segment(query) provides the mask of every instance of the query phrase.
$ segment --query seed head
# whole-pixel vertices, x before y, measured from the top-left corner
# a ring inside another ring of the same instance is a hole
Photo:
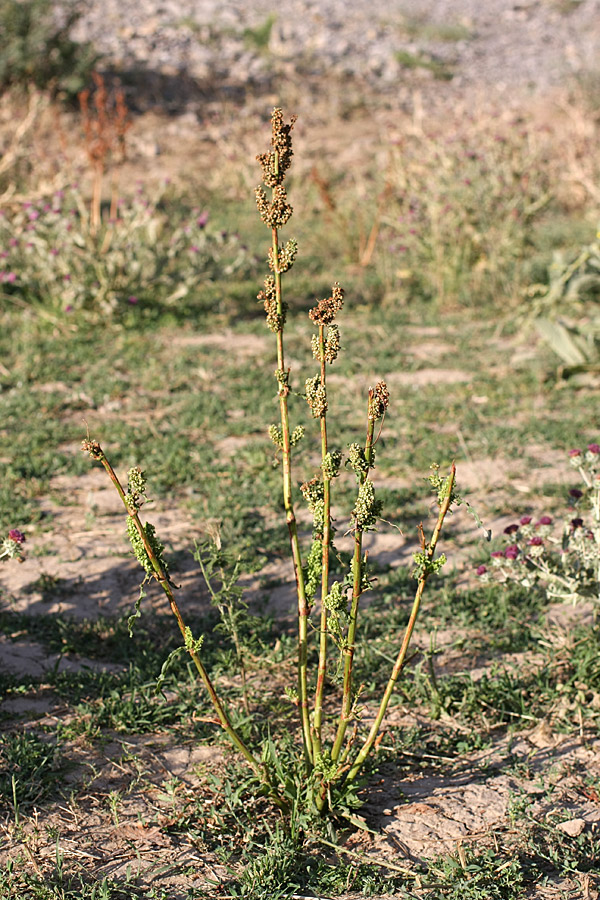
[[[273,189],[273,197],[272,202],[269,202],[262,187],[256,187],[255,194],[257,206],[262,221],[271,228],[276,228],[283,227],[288,221],[292,214],[293,210],[287,199],[287,195],[285,189],[281,184]]]
[[[374,389],[372,387],[369,391],[369,400],[368,419],[374,421],[383,416],[389,404],[389,393],[385,382],[382,381],[377,383]]]
[[[270,275],[265,278],[264,285],[264,290],[260,291],[256,298],[263,303],[266,315],[267,326],[275,333],[279,332],[284,328],[287,309],[287,305],[282,301],[281,308],[281,313],[278,312],[277,296],[274,277]]]
[[[88,452],[92,459],[100,460],[103,456],[103,452],[100,445],[97,441],[87,439],[82,442],[81,450],[84,452]]]
[[[344,292],[340,285],[336,282],[332,288],[332,293],[330,297],[319,301],[315,307],[309,311],[309,316],[311,320],[317,323],[325,325],[330,325],[333,321],[338,311],[342,308],[343,304]]]
[[[328,407],[325,387],[320,382],[320,375],[315,375],[314,377],[306,379],[305,385],[306,399],[314,418],[320,418],[325,415]]]
[[[257,156],[257,159],[261,166],[263,174],[263,183],[269,187],[274,187],[281,184],[291,164],[293,153],[292,146],[291,133],[297,117],[293,115],[288,125],[284,123],[282,109],[277,107],[272,110],[271,120],[272,126],[271,151]]]

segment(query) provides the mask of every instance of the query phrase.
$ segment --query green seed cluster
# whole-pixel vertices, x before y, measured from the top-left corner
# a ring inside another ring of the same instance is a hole
[[[321,466],[324,477],[330,480],[338,476],[342,459],[342,452],[335,450],[327,453],[323,459]]]
[[[375,388],[369,391],[369,401],[368,416],[369,420],[375,421],[383,416],[389,404],[389,400],[390,396],[385,382],[381,381],[376,384]]]
[[[184,635],[185,648],[190,653],[198,653],[201,648],[204,639],[203,635],[196,639],[194,638],[190,628],[186,625]]]
[[[136,558],[148,576],[154,576],[155,572],[143,542],[142,538],[139,533],[133,517],[127,516],[127,533]],[[146,523],[143,527],[147,540],[156,559],[162,567],[165,574],[168,574],[168,567],[162,556],[164,547],[156,536],[154,526],[150,523]]]
[[[318,537],[314,537],[306,561],[304,569],[305,590],[307,599],[312,600],[316,592],[320,582],[322,565],[322,542]]]
[[[355,506],[352,512],[355,530],[364,532],[371,529],[375,526],[381,507],[380,501],[375,499],[375,490],[373,484],[369,480],[365,480],[359,487],[358,495]]]
[[[329,326],[325,343],[325,351],[324,355],[325,361],[331,364],[337,359],[340,348],[340,342],[339,329],[337,325],[333,324]]]
[[[272,228],[279,228],[284,226],[289,220],[293,212],[292,208],[288,201],[286,191],[282,184],[274,187],[272,201],[268,201],[265,191],[261,186],[257,187],[255,191],[256,203],[262,222]]]
[[[323,359],[322,359],[319,339],[319,335],[312,335],[311,340],[311,345],[313,356],[316,360],[332,363],[337,359],[340,349],[340,344],[339,329],[337,325],[332,325],[328,327],[324,343]]]
[[[274,187],[281,184],[291,163],[293,155],[291,133],[297,117],[292,117],[289,124],[284,124],[282,108],[275,107],[271,115],[272,135],[271,142],[272,150],[256,157],[261,166],[264,184],[270,187]]]
[[[276,446],[283,450],[284,446],[282,428],[276,424],[272,424],[268,430],[269,437]],[[304,436],[304,427],[300,425],[296,427],[290,436],[290,443],[292,447],[296,446]]]
[[[299,425],[295,428],[290,437],[290,443],[292,447],[296,446],[301,440],[304,436],[305,432],[304,426]]]
[[[146,500],[146,478],[144,473],[139,466],[130,469],[128,473],[128,489],[125,498],[127,506],[130,510],[138,511]]]
[[[279,387],[279,394],[283,395],[287,395],[289,392],[289,370],[281,370],[277,369],[274,373],[278,383]]]
[[[306,379],[305,385],[306,399],[314,418],[319,418],[325,415],[328,407],[325,387],[320,382],[320,375]]]
[[[283,449],[283,438],[282,431],[280,426],[276,424],[269,425],[268,433],[271,440],[275,445],[281,449]]]
[[[412,573],[413,577],[419,580],[430,575],[439,572],[446,562],[446,558],[445,554],[441,554],[436,560],[429,557],[428,549],[414,553],[413,558],[415,567]]]
[[[295,260],[298,249],[297,241],[294,239],[289,239],[285,245],[279,248],[278,255],[277,265],[275,265],[274,256],[272,246],[268,250],[268,263],[272,271],[282,274],[291,268]]]
[[[370,463],[367,461],[364,449],[357,443],[351,443],[348,448],[348,463],[358,477],[366,475],[370,468],[374,468],[375,454],[374,448],[371,448],[371,459]]]
[[[276,333],[281,331],[285,324],[287,308],[287,304],[281,303],[281,314],[278,310],[277,296],[274,277],[270,275],[265,278],[264,285],[264,290],[261,290],[257,296],[258,300],[263,302],[267,324],[271,331]]]
[[[437,494],[437,500],[439,507],[448,498],[450,481],[450,476],[443,477],[439,475],[439,464],[434,463],[430,466],[432,473],[428,479],[432,488]],[[462,499],[456,492],[454,482],[450,495],[450,503],[458,505],[462,504]]]
[[[347,611],[347,588],[344,588],[341,582],[336,581],[332,584],[329,592],[325,598],[324,603],[328,611],[337,614]]]
[[[300,488],[310,510],[313,514],[313,533],[315,537],[322,535],[324,519],[324,490],[323,483],[316,478],[314,478],[302,484]]]

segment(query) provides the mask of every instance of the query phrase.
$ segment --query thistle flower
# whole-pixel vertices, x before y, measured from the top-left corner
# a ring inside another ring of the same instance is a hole
[[[25,535],[18,529],[11,529],[6,537],[0,545],[0,559],[7,558],[12,559],[16,559],[21,562],[23,561],[23,554],[22,545],[25,541]]]
[[[510,535],[517,532],[519,529],[519,525],[515,524],[511,524],[505,528],[503,533],[507,535]]]
[[[516,559],[520,552],[519,548],[515,543],[505,549],[504,554],[505,559],[512,560]]]

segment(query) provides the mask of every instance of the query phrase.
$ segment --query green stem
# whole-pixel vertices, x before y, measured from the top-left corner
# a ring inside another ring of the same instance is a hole
[[[313,752],[315,762],[321,753],[322,745],[322,731],[323,697],[327,663],[327,609],[325,603],[329,588],[330,548],[331,542],[331,480],[323,467],[324,507],[322,545],[321,609],[319,648],[319,657],[315,695],[313,730]],[[326,389],[326,367],[325,354],[324,325],[319,323],[319,346],[321,386]],[[321,454],[323,463],[328,451],[326,412],[320,418],[321,440]]]
[[[94,452],[94,458],[99,460],[102,464],[118,492],[128,514],[133,520],[152,566],[155,576],[167,598],[184,640],[187,644],[186,626],[174,596],[167,574],[153,550],[137,512],[129,507],[124,490],[117,476],[99,445]],[[234,745],[242,754],[256,775],[271,788],[273,798],[280,806],[283,801],[279,798],[264,769],[246,746],[233,727],[218,697],[209,675],[202,662],[197,651],[192,646],[187,648],[201,679],[208,693],[220,723]]]
[[[409,620],[405,631],[404,638],[385,691],[376,717],[365,741],[346,777],[346,783],[351,783],[356,779],[375,742],[389,702],[396,683],[405,663],[406,656],[418,614],[422,597],[429,574],[429,569],[425,566],[420,576]],[[455,466],[453,463],[447,486],[447,493],[440,507],[437,521],[432,536],[430,544],[426,546],[422,528],[421,533],[422,547],[428,561],[433,560],[437,543],[441,532],[445,517],[449,510],[452,502],[452,495],[455,478]]]
[[[355,541],[352,567],[353,575],[353,587],[348,629],[344,654],[344,668],[342,705],[338,727],[331,755],[332,761],[337,761],[340,755],[346,731],[351,718],[352,702],[352,676],[359,602],[362,591],[363,572],[362,555],[362,542],[363,532],[357,528],[354,537]],[[367,464],[371,466],[375,420],[369,417],[367,424],[367,432],[365,448],[365,457]],[[368,471],[361,474],[359,478],[359,487],[368,479]]]
[[[288,402],[289,386],[280,379],[279,386],[279,396],[282,439],[282,458],[283,500],[292,554],[298,601],[298,694],[305,756],[307,763],[312,763],[313,755],[308,700],[307,655],[308,641],[308,617],[309,613],[305,588],[301,554],[292,496],[291,449]],[[272,227],[272,251],[277,307],[278,314],[283,318],[283,308],[281,278],[279,267],[278,229]],[[277,366],[279,374],[285,372],[285,363],[282,327],[277,333]]]

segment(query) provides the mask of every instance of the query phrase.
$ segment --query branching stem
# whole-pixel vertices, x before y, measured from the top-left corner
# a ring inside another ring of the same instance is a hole
[[[329,589],[330,550],[331,544],[331,479],[325,466],[323,466],[323,498],[324,502],[322,546],[321,601],[321,610],[319,640],[319,657],[315,698],[313,728],[313,747],[315,761],[321,752],[322,736],[323,696],[327,665],[327,646],[328,642],[327,629],[327,614],[326,599]],[[325,326],[319,323],[318,342],[320,365],[320,382],[322,389],[326,391]],[[321,456],[324,463],[328,452],[326,408],[320,418],[321,444]]]
[[[171,609],[175,617],[188,651],[204,684],[221,725],[234,745],[242,754],[258,778],[270,788],[273,799],[282,803],[264,768],[247,747],[234,728],[218,696],[208,673],[202,662],[196,649],[189,644],[189,634],[175,598],[168,576],[155,553],[148,538],[137,511],[130,508],[127,501],[125,492],[113,468],[99,445],[89,441],[85,443],[93,446],[92,457],[101,462],[119,494],[128,515],[132,518],[152,566],[156,578],[167,598]]]
[[[297,591],[298,609],[298,700],[300,709],[305,757],[308,763],[312,763],[313,757],[308,701],[307,657],[308,649],[308,618],[309,612],[305,588],[302,560],[292,496],[291,448],[288,403],[289,387],[280,374],[279,389],[279,397],[282,440],[282,458],[283,500],[289,534]],[[277,308],[277,312],[283,322],[284,309],[282,297],[281,274],[279,270],[279,257],[278,228],[272,227],[272,251]],[[282,325],[277,334],[277,367],[279,373],[286,373]]]
[[[354,553],[352,566],[353,578],[353,586],[348,629],[344,651],[344,668],[342,705],[338,727],[331,755],[332,761],[338,761],[341,752],[346,731],[351,718],[352,704],[352,675],[356,636],[359,603],[363,588],[363,558],[362,547],[363,531],[357,527],[354,534]],[[367,423],[367,431],[365,447],[365,459],[368,467],[372,462],[374,428],[375,420],[369,416]],[[364,484],[368,477],[368,469],[359,476],[359,485]]]
[[[391,696],[399,676],[404,666],[408,649],[418,614],[422,597],[431,569],[425,564],[419,575],[417,588],[413,605],[402,643],[376,717],[365,741],[346,777],[346,783],[351,783],[356,779],[376,740]],[[433,561],[437,544],[445,518],[453,501],[453,489],[455,478],[455,466],[453,463],[448,481],[446,495],[441,503],[436,524],[433,531],[430,543],[426,545],[422,525],[420,529],[422,550],[428,562]]]

